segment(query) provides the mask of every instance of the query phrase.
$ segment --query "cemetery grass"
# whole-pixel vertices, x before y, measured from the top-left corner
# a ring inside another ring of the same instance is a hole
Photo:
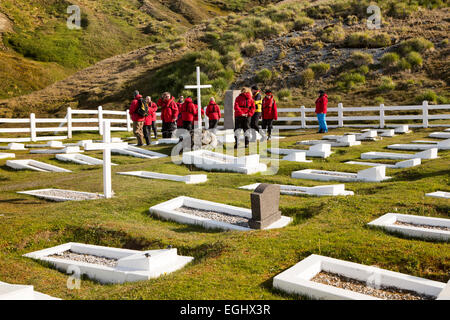
[[[284,294],[272,288],[273,277],[313,253],[444,282],[449,281],[450,257],[450,243],[410,239],[366,226],[369,222],[389,212],[435,217],[449,218],[450,200],[425,197],[425,193],[441,190],[449,192],[450,162],[450,151],[439,152],[439,159],[423,161],[422,166],[398,170],[386,169],[392,180],[379,183],[347,183],[345,189],[355,191],[355,196],[333,197],[281,196],[280,207],[283,214],[294,218],[294,223],[282,229],[268,231],[226,232],[179,224],[154,218],[149,213],[149,207],[183,195],[243,207],[250,208],[250,192],[237,187],[259,182],[312,186],[329,183],[289,178],[292,171],[310,168],[337,171],[355,172],[369,167],[345,165],[346,161],[357,160],[362,152],[377,151],[402,152],[384,149],[387,145],[425,139],[433,129],[429,129],[372,142],[349,148],[333,148],[334,153],[329,159],[315,159],[313,163],[282,162],[278,175],[270,176],[213,172],[208,174],[208,182],[200,185],[187,185],[170,181],[143,179],[117,175],[116,172],[141,170],[184,175],[203,172],[190,172],[186,166],[173,164],[170,159],[147,160],[113,155],[112,161],[120,165],[113,167],[113,186],[116,196],[110,200],[57,203],[15,193],[19,191],[46,188],[57,188],[91,192],[102,192],[102,170],[100,166],[89,167],[56,161],[52,155],[31,155],[22,151],[16,152],[16,159],[32,158],[69,169],[74,173],[45,173],[9,170],[5,165],[6,160],[0,160],[0,281],[34,285],[36,290],[64,299],[297,299],[302,297]],[[68,290],[66,284],[68,276],[31,259],[21,257],[26,253],[58,245],[67,242],[76,242],[140,250],[165,248],[169,245],[179,249],[179,254],[196,257],[194,261],[183,269],[157,279],[120,285],[103,285],[84,278],[80,290]],[[321,139],[311,130],[286,133],[287,138],[280,141],[280,148],[307,149],[294,144],[299,140]],[[171,146],[154,146],[151,150],[170,154]],[[99,138],[92,134],[75,135],[74,140]],[[101,158],[101,152],[86,152],[85,154]],[[350,130],[341,128],[330,133],[341,134]],[[124,137],[128,134],[114,134]]]

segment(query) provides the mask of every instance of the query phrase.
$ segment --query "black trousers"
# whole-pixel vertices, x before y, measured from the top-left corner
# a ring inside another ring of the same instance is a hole
[[[256,132],[259,132],[260,128],[259,125],[259,121],[261,117],[261,113],[259,112],[255,112],[255,113],[251,118],[251,122],[250,126],[253,130],[254,128]]]
[[[241,129],[244,131],[245,142],[245,146],[248,146],[249,142],[249,139],[247,134],[246,134],[249,129],[250,131],[250,124],[251,118],[247,117],[235,117],[235,131]],[[236,147],[239,143],[238,136],[237,136],[235,132],[235,135]]]
[[[151,127],[154,133],[154,136],[156,140],[157,138],[157,130],[156,121],[153,121]]]
[[[175,130],[176,129],[175,124],[174,122],[163,122],[162,128],[162,132],[163,138],[172,138],[173,133]]]
[[[183,121],[183,125],[182,128],[189,131],[190,132],[192,132],[193,128],[193,122],[189,121]]]
[[[145,140],[147,145],[150,145],[151,143],[151,131],[152,125],[144,125],[143,130]]]
[[[270,138],[271,136],[271,135],[273,127],[273,119],[263,119],[262,124],[262,129],[265,130],[267,129],[268,135]]]
[[[209,129],[216,129],[218,125],[219,120],[209,120]]]

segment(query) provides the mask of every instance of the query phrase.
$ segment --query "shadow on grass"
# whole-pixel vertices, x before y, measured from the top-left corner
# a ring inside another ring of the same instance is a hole
[[[419,168],[415,169],[413,169],[400,172],[399,172],[395,175],[391,181],[395,182],[396,181],[415,181],[429,178],[450,176],[450,170],[443,170],[431,172],[425,173],[427,172],[421,172]]]
[[[0,200],[0,203],[20,204],[24,204],[28,205],[33,204],[39,205],[37,204],[42,204],[42,202],[35,201],[24,198],[18,198],[14,199],[8,199]]]
[[[322,210],[324,206],[324,204],[316,204],[305,208],[289,207],[280,207],[280,211],[282,212],[282,215],[288,216],[293,218],[293,225],[298,225],[304,223],[308,220],[321,213]]]

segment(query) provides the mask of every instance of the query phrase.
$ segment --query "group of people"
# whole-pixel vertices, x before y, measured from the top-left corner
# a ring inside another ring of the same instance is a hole
[[[129,111],[133,124],[133,131],[137,139],[139,146],[151,144],[151,132],[157,140],[156,113],[159,108],[161,112],[163,138],[172,138],[176,129],[184,129],[192,133],[198,118],[199,109],[197,103],[190,97],[185,98],[181,95],[177,101],[169,92],[165,92],[155,104],[150,97],[143,98],[136,90]],[[250,88],[244,87],[234,103],[235,132],[242,129],[244,133],[245,148],[249,146],[251,135],[256,139],[256,133],[261,133],[264,138],[270,140],[273,128],[273,122],[279,119],[276,101],[271,90],[265,90],[263,99],[260,89],[256,86]],[[319,124],[319,134],[328,132],[326,120],[328,97],[324,90],[319,90],[320,95],[316,102],[316,112]],[[206,115],[209,120],[209,130],[216,130],[222,116],[219,105],[212,96],[205,112],[202,108],[201,113],[202,118]],[[239,147],[239,137],[235,134],[235,148]],[[262,117],[262,131],[259,125]]]

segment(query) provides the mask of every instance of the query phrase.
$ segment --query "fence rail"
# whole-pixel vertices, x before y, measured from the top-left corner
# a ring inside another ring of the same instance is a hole
[[[62,119],[58,118],[37,118],[33,112],[29,118],[17,119],[10,119],[0,118],[0,133],[11,133],[30,134],[30,137],[16,138],[0,138],[0,142],[16,142],[39,141],[58,139],[72,138],[73,132],[88,131],[98,131],[101,136],[103,132],[103,120],[111,120],[111,131],[132,131],[132,122],[128,111],[122,111],[104,110],[101,106],[94,110],[74,110],[68,107],[66,117]],[[450,123],[430,123],[430,121],[443,120],[450,120],[450,105],[430,105],[425,100],[422,105],[412,106],[387,106],[355,107],[344,108],[342,102],[336,107],[328,108],[328,115],[327,120],[330,128],[342,127],[369,128],[381,128],[394,127],[400,125],[390,121],[405,121],[412,127],[425,127],[450,126]],[[318,120],[314,114],[316,108],[307,108],[303,106],[297,108],[279,108],[278,111],[281,115],[275,123],[275,128],[282,130],[290,130],[312,128],[316,128]],[[49,133],[47,132],[59,133],[64,132],[66,136],[38,136],[38,133]],[[40,127],[41,124],[59,124],[59,127]],[[23,124],[27,127],[16,128],[9,127],[15,124]],[[408,112],[408,114],[400,114],[390,115],[391,112],[403,113]],[[224,116],[218,122],[223,124]],[[156,124],[161,125],[161,119]],[[160,119],[160,112],[156,116]],[[352,113],[359,113],[359,115],[352,115]]]

